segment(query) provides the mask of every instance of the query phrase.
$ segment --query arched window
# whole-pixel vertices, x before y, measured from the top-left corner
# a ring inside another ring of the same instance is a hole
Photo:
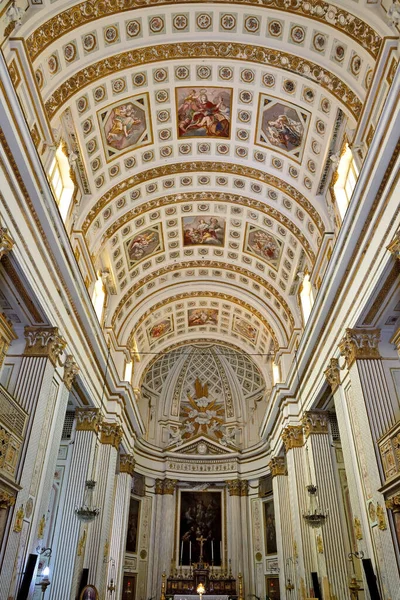
[[[311,313],[312,308],[314,301],[312,287],[309,274],[305,274],[303,280],[300,292],[300,299],[304,325],[306,324]]]
[[[337,179],[334,188],[334,192],[338,210],[341,218],[343,220],[352,196],[358,176],[358,170],[356,166],[352,152],[347,143],[344,152],[341,156],[337,170]]]
[[[103,282],[102,278],[100,274],[98,274],[98,278],[96,281],[93,292],[92,301],[97,317],[100,323],[102,322],[105,298],[105,291]]]
[[[63,144],[61,143],[57,149],[56,153],[50,168],[50,183],[63,220],[65,222],[68,214],[74,192],[74,184],[70,176],[70,167],[68,159],[62,148]]]

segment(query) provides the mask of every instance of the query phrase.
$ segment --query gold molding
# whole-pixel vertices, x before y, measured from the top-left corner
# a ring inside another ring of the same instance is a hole
[[[14,245],[14,241],[9,233],[8,229],[5,227],[0,227],[0,260],[1,260],[3,256],[9,253],[12,249]]]
[[[66,342],[60,334],[57,327],[25,327],[24,332],[27,341],[24,352],[24,356],[45,357],[49,358],[49,359],[55,367],[60,356],[63,353],[66,346]]]
[[[339,359],[335,358],[331,358],[328,367],[324,372],[325,377],[327,381],[331,388],[333,395],[341,383],[340,378],[340,374]]]
[[[313,410],[304,412],[302,420],[304,430],[306,438],[308,438],[310,434],[328,434],[328,411]]]
[[[378,349],[380,338],[380,329],[352,329],[348,328],[342,340],[339,344],[339,348],[346,361],[346,362],[349,369],[356,359],[380,359],[381,357]]]
[[[134,456],[130,454],[120,454],[119,459],[119,469],[120,473],[126,473],[132,476],[133,476],[134,472],[135,464]]]
[[[185,42],[154,45],[122,52],[95,62],[82,69],[64,81],[60,85],[45,102],[45,108],[49,121],[74,96],[79,93],[90,84],[106,77],[134,67],[149,64],[159,63],[165,60],[212,59],[245,61],[246,64],[256,64],[278,68],[304,77],[307,73],[307,79],[327,90],[348,110],[357,122],[362,109],[362,102],[349,86],[335,74],[319,65],[298,55],[262,46],[231,42],[215,42],[209,40],[206,44],[199,42]]]
[[[68,390],[71,390],[74,380],[80,369],[76,363],[72,355],[68,355],[65,362],[64,367],[63,381],[66,386]]]
[[[383,284],[364,320],[362,324],[370,325],[378,312],[381,308],[389,292],[394,285],[399,276],[400,270],[400,264],[396,261],[393,266]],[[400,261],[400,241],[399,244],[399,255],[398,257]]]
[[[103,421],[101,424],[100,435],[100,442],[105,445],[111,445],[118,450],[122,439],[123,433],[121,426],[119,424],[106,422]]]
[[[8,255],[4,255],[1,261],[3,267],[5,272],[12,282],[25,305],[32,317],[34,322],[38,323],[42,323],[44,322],[42,317],[35,305],[30,294],[25,288],[17,272]],[[0,131],[0,139],[1,137],[1,129]]]
[[[400,229],[398,230],[397,230],[393,239],[387,247],[387,248],[391,254],[392,253],[394,257],[398,260],[400,260]]]
[[[294,448],[301,448],[304,444],[303,428],[300,424],[300,426],[290,425],[285,428],[282,433],[281,436],[285,446],[286,452]]]
[[[281,476],[287,476],[288,474],[286,466],[286,462],[285,457],[281,456],[277,456],[277,457],[272,458],[268,465],[270,469],[272,477]]]
[[[214,161],[193,161],[161,165],[132,175],[110,188],[93,206],[83,222],[82,230],[85,235],[91,225],[99,214],[106,206],[120,195],[143,183],[165,176],[178,175],[185,173],[194,173],[201,172],[230,174],[250,178],[275,188],[281,192],[287,194],[305,210],[314,223],[321,235],[325,232],[325,227],[322,219],[317,210],[305,196],[290,184],[276,176],[250,166]],[[242,196],[220,192],[186,192],[182,194],[170,194],[138,205],[136,209],[130,211],[133,219],[148,211],[173,203],[184,201],[190,202],[197,201],[212,201],[217,196],[222,199],[226,196],[228,203],[231,196],[238,198],[238,203],[246,204],[251,208],[256,208],[261,211],[265,210],[265,205],[260,201],[246,198]]]
[[[91,431],[98,434],[102,419],[100,409],[92,408],[76,408],[75,415],[77,423],[76,428],[77,431]]]
[[[154,6],[157,10],[161,7],[181,5],[182,0],[150,0],[139,2],[135,0],[124,0],[124,3],[108,2],[93,3],[89,2],[82,2],[57,14],[35,29],[26,40],[29,55],[32,62],[50,45],[64,35],[82,26],[110,15],[122,14],[129,11],[141,10],[146,7]],[[365,21],[337,5],[332,13],[332,5],[327,2],[311,0],[308,4],[303,3],[289,4],[281,0],[262,0],[258,5],[251,1],[225,0],[215,0],[215,4],[228,5],[248,6],[252,8],[263,8],[305,17],[338,30],[350,37],[363,47],[370,55],[376,58],[382,43],[382,37]],[[199,4],[207,1],[205,0],[198,0]]]

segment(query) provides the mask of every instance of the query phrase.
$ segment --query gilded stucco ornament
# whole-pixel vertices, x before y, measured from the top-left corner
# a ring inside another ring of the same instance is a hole
[[[22,531],[23,523],[24,515],[25,517],[24,507],[22,504],[18,510],[17,509],[13,530],[14,532],[18,533]]]
[[[77,408],[75,414],[77,423],[76,426],[76,431],[90,431],[98,433],[102,419],[101,414],[99,409],[91,408]]]
[[[155,482],[155,494],[158,495],[173,495],[175,491],[178,482],[177,480],[167,479],[156,479]]]
[[[5,357],[8,351],[10,345],[13,340],[17,339],[17,336],[13,328],[12,324],[3,313],[0,313],[0,368],[2,365]]]
[[[397,494],[391,497],[385,501],[386,508],[394,513],[396,512],[400,512],[400,493]]]
[[[380,329],[352,329],[348,328],[343,339],[339,344],[339,348],[346,361],[348,368],[351,366],[356,359],[377,359],[381,358],[379,351]]]
[[[301,425],[299,426],[292,425],[285,428],[282,433],[282,439],[285,445],[286,451],[290,450],[294,448],[301,448],[304,444],[303,428]]]
[[[68,390],[71,390],[73,382],[75,378],[79,371],[79,367],[77,365],[72,355],[68,355],[65,362],[64,367],[63,381],[66,386]]]
[[[328,367],[324,372],[326,379],[331,388],[333,394],[336,391],[340,384],[340,374],[339,359],[335,358],[331,358]]]
[[[55,367],[56,366],[59,358],[62,354],[66,346],[66,342],[59,333],[58,327],[25,327],[24,333],[27,341],[24,353],[25,356],[47,356]]]
[[[0,259],[11,251],[14,245],[14,242],[7,228],[5,227],[0,227]]]
[[[122,439],[123,434],[121,426],[119,424],[113,423],[102,422],[101,426],[100,437],[100,441],[102,444],[111,445],[116,449],[118,449]]]
[[[385,516],[385,511],[382,505],[378,503],[377,502],[376,510],[376,514],[378,526],[379,529],[383,531],[387,529],[386,517]]]
[[[279,457],[276,457],[272,458],[268,465],[270,469],[272,477],[281,476],[287,476],[287,472],[286,463],[285,457],[277,456]]]
[[[232,480],[227,480],[226,483],[228,490],[230,496],[241,496],[241,480],[239,479],[236,479]]]
[[[363,538],[361,523],[360,519],[359,519],[356,517],[354,517],[354,524],[353,522],[354,529],[354,533],[357,540],[362,540]]]
[[[119,469],[120,473],[126,473],[132,476],[134,475],[135,461],[133,455],[129,454],[120,454],[119,461]]]
[[[302,419],[303,427],[307,439],[310,434],[328,434],[328,411],[323,411],[316,410],[314,411],[306,411]]]
[[[397,260],[400,260],[400,230],[397,230],[393,239],[387,247],[387,248],[393,255]]]
[[[0,510],[6,510],[15,504],[15,500],[16,500],[15,496],[11,493],[4,490],[0,489]]]

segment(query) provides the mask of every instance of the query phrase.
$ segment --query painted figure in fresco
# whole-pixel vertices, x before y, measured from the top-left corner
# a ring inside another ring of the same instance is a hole
[[[215,103],[208,99],[207,93],[203,90],[198,94],[193,89],[192,92],[185,98],[178,111],[179,130],[179,134],[182,135],[192,130],[206,130],[206,135],[214,136],[229,137],[229,109],[225,104],[222,95]]]
[[[217,324],[217,320],[218,316],[217,315],[218,311],[211,309],[193,309],[190,313],[188,318],[189,326],[194,326],[210,324],[214,325]]]
[[[268,260],[273,260],[277,258],[279,253],[279,249],[274,239],[266,233],[260,231],[256,231],[254,235],[252,247],[255,252],[259,254],[263,257]]]
[[[150,336],[153,338],[158,338],[165,334],[166,332],[170,327],[170,322],[169,320],[167,321],[163,321],[153,326],[150,331]]]
[[[283,113],[277,117],[274,121],[270,120],[267,123],[267,129],[266,133],[271,144],[276,145],[282,145],[288,150],[290,146],[295,147],[301,145],[303,132],[303,126],[300,121],[292,119]]]
[[[126,103],[114,108],[114,114],[111,128],[107,134],[107,140],[111,145],[116,145],[124,139],[129,137],[132,133],[137,125],[141,125],[141,120],[136,116],[136,112],[132,103]]]
[[[139,235],[132,240],[128,247],[128,253],[130,260],[135,261],[140,260],[145,254],[147,249],[151,242],[155,241],[156,235],[153,231],[152,233],[146,233]]]
[[[186,227],[184,231],[184,244],[187,245],[199,244],[220,245],[222,244],[224,230],[217,218],[212,217],[207,221],[201,217],[196,226]]]

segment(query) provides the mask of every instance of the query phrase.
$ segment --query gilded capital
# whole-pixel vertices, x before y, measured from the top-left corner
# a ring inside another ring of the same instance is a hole
[[[66,343],[60,334],[57,327],[25,327],[26,346],[24,353],[25,356],[43,356],[48,357],[54,366],[56,366],[58,359],[65,349]]]
[[[282,433],[282,437],[285,447],[286,451],[287,451],[293,448],[297,448],[302,447],[304,443],[303,430],[302,426],[296,426],[292,425],[285,428]]]
[[[268,465],[270,469],[272,477],[281,476],[287,476],[287,471],[285,457],[281,456],[277,456],[277,457],[272,458]]]
[[[77,408],[75,414],[77,422],[76,429],[78,431],[90,431],[98,433],[100,426],[102,420],[100,410],[95,408]]]
[[[391,497],[385,501],[386,508],[390,510],[394,513],[399,513],[400,511],[400,491],[399,493]]]
[[[101,426],[100,441],[102,444],[111,445],[115,448],[118,449],[122,439],[123,434],[121,426],[115,423],[102,422]]]
[[[397,352],[400,359],[400,329],[399,327],[391,339],[390,342],[396,346]]]
[[[17,336],[10,321],[6,317],[3,313],[0,313],[0,367],[2,366],[4,359],[6,355],[11,342],[17,338]]]
[[[400,229],[398,230],[397,230],[393,239],[387,247],[387,248],[393,255],[397,260],[400,260]]]
[[[79,371],[79,368],[76,363],[72,355],[68,355],[64,366],[64,370],[63,381],[66,386],[68,390],[71,390],[73,382],[76,376]]]
[[[161,479],[156,479],[155,482],[155,494],[158,495],[163,495],[163,480]]]
[[[240,496],[241,494],[241,480],[237,479],[233,479],[235,480],[227,480],[226,482],[230,496]]]
[[[249,488],[249,484],[248,480],[241,480],[240,487],[240,495],[246,497],[248,496]]]
[[[11,251],[14,245],[14,242],[9,233],[7,228],[3,227],[0,227],[0,259]]]
[[[324,372],[326,379],[331,388],[333,394],[340,384],[340,375],[339,360],[336,358],[331,358],[328,367]]]
[[[16,499],[14,495],[2,489],[0,489],[0,510],[6,510],[15,504]]]
[[[126,473],[132,476],[134,475],[135,461],[133,455],[129,454],[120,454],[119,461],[119,469],[120,473]]]
[[[304,431],[307,439],[310,434],[328,434],[328,412],[324,411],[314,410],[316,411],[308,411],[304,413],[302,420]]]
[[[177,480],[165,479],[164,480],[160,479],[156,479],[155,484],[155,494],[160,495],[173,495],[177,484]]]
[[[349,369],[355,359],[377,359],[381,358],[379,351],[380,329],[363,329],[346,329],[346,333],[339,345],[341,353],[345,358]]]

